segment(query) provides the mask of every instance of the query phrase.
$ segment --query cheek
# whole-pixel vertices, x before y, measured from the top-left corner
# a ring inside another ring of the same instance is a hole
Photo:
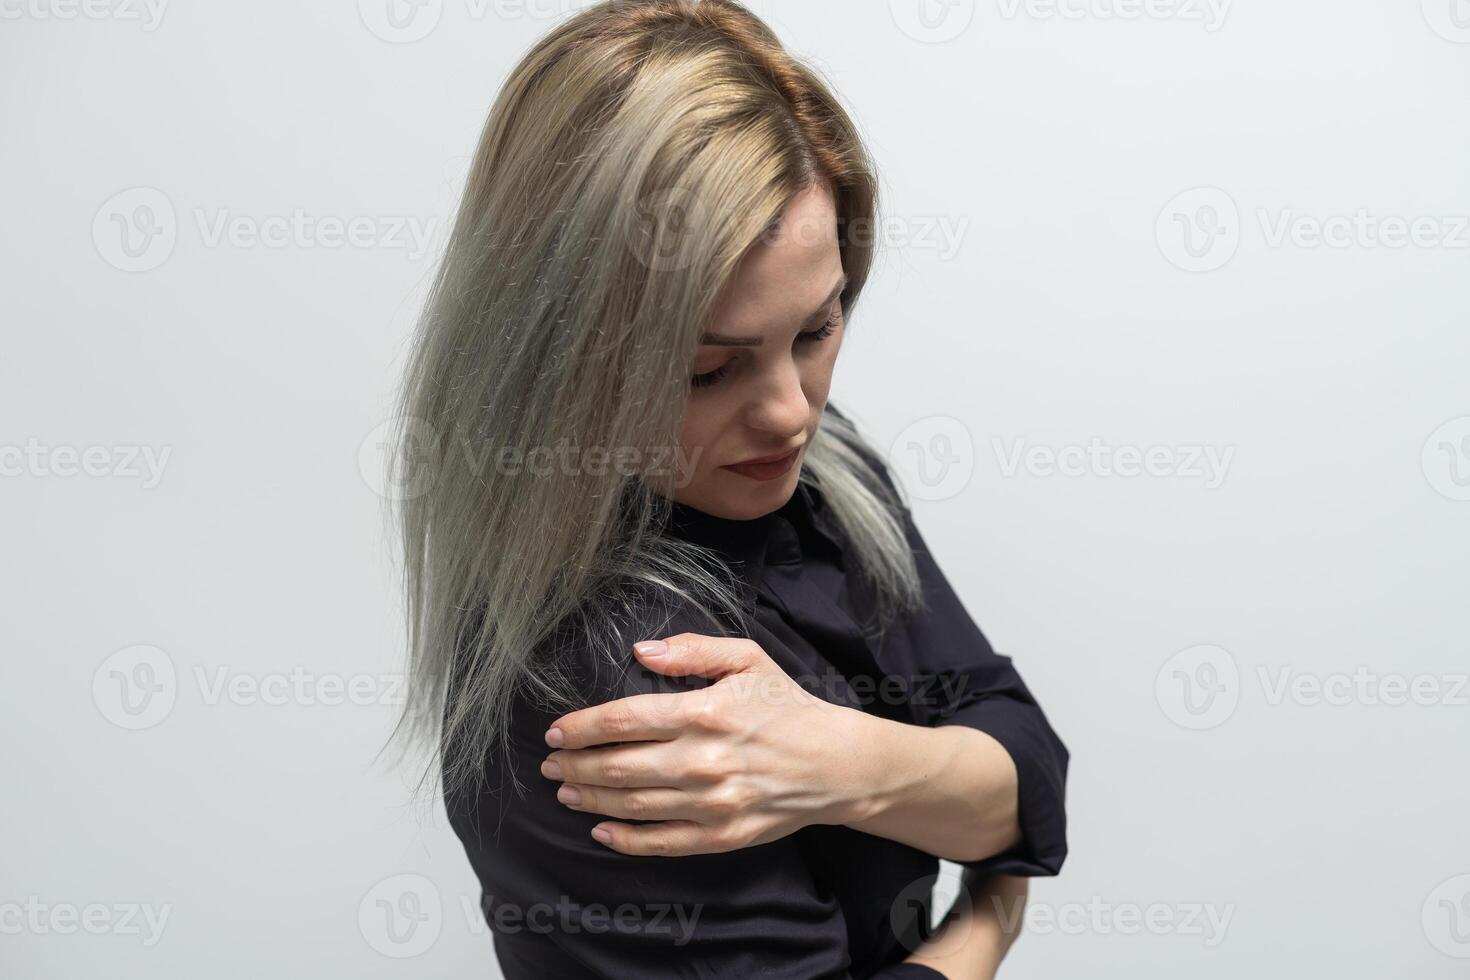
[[[824,402],[829,391],[841,344],[842,334],[840,330],[809,359],[802,372],[803,388],[809,399],[815,403]]]
[[[694,397],[686,405],[683,423],[680,432],[680,453],[684,460],[694,462],[696,466],[702,466],[703,458],[707,453],[712,437],[718,430],[718,420],[709,399]],[[700,456],[693,455],[697,450]]]

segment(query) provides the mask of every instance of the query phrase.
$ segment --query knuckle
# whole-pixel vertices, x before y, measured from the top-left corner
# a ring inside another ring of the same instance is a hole
[[[720,730],[724,722],[724,706],[720,698],[704,692],[713,691],[713,688],[703,688],[699,697],[692,699],[688,711],[690,724],[706,731],[714,732]]]
[[[635,819],[641,819],[648,811],[648,801],[643,794],[634,792],[625,795],[621,806],[626,816]]]
[[[710,838],[711,846],[720,851],[728,851],[737,849],[742,846],[741,836],[737,828],[732,825],[728,825],[712,831]]]
[[[730,775],[732,770],[728,751],[718,744],[706,746],[700,750],[696,762],[698,773],[705,778],[713,780],[721,780]]]
[[[732,788],[720,787],[711,792],[707,798],[706,809],[716,816],[722,819],[727,819],[735,816],[741,812],[743,804],[742,795]]]

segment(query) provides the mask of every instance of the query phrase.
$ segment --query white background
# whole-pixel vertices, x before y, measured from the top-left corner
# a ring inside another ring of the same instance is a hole
[[[881,172],[889,245],[852,323],[834,393],[910,480],[920,525],[982,628],[1016,662],[1072,751],[1070,855],[1061,878],[1034,882],[1029,924],[1003,976],[1457,978],[1470,966],[1467,591],[1470,547],[1470,180],[1470,7],[1464,0],[1201,2],[951,0],[946,4],[770,0],[751,5],[829,77],[863,128]],[[4,671],[0,691],[0,972],[9,977],[497,977],[470,867],[438,810],[408,804],[407,775],[373,756],[391,725],[401,636],[391,550],[371,474],[409,331],[493,93],[518,56],[571,5],[435,0],[394,29],[382,1],[139,4],[0,0],[0,269]],[[306,232],[274,246],[254,236],[299,213]],[[1119,475],[1130,450],[1154,450],[1152,472]],[[362,239],[341,245],[329,224],[357,219]],[[389,926],[417,897],[424,922]]]

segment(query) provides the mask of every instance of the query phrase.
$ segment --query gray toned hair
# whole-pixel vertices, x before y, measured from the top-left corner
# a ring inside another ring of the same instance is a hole
[[[826,181],[836,201],[848,315],[867,280],[873,257],[877,180],[854,125],[820,77],[785,51],[767,25],[733,0],[610,0],[572,15],[537,42],[510,74],[488,115],[449,241],[414,338],[400,396],[392,481],[413,490],[398,501],[409,653],[408,704],[395,734],[431,748],[446,790],[480,784],[489,751],[505,747],[511,705],[518,692],[570,709],[580,697],[543,645],[569,621],[597,656],[620,661],[632,655],[613,644],[639,596],[656,595],[743,622],[729,570],[712,553],[661,533],[669,513],[668,475],[646,465],[677,448],[694,354],[742,257],[804,188]],[[883,622],[919,601],[918,579],[898,515],[898,496],[848,419],[829,411],[809,447],[800,478],[819,486],[846,538],[849,565],[875,583]],[[571,447],[582,463],[567,467],[523,464],[556,447]],[[608,455],[645,467],[605,466]]]

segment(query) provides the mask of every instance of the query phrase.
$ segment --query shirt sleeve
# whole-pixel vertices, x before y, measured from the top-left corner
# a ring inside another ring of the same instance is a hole
[[[903,623],[911,663],[894,665],[889,670],[908,674],[916,717],[926,726],[965,725],[989,734],[1003,746],[1015,764],[1018,777],[1018,813],[1023,839],[1009,850],[978,861],[961,863],[985,875],[1050,876],[1058,874],[1067,855],[1065,793],[1069,753],[1009,657],[996,653],[944,575],[906,506],[900,503],[901,521],[921,579],[926,608]],[[865,453],[886,484],[898,494],[884,463]]]
[[[572,810],[554,798],[559,782],[541,776],[540,764],[551,751],[542,738],[548,725],[562,714],[518,700],[511,725],[517,774],[528,789],[522,798],[507,786],[497,795],[481,795],[476,813],[451,815],[483,885],[482,904],[508,979],[573,976],[636,980],[800,980],[852,978],[846,921],[838,901],[814,880],[795,834],[763,845],[723,853],[666,857],[624,855],[593,840],[589,831],[606,816]],[[705,678],[667,678],[644,667],[629,654],[627,668],[611,680],[597,680],[592,704],[643,693],[689,689],[709,683]],[[942,975],[928,968],[902,962],[864,976],[890,980],[942,980]],[[690,630],[709,633],[691,622],[667,622],[633,640]]]

